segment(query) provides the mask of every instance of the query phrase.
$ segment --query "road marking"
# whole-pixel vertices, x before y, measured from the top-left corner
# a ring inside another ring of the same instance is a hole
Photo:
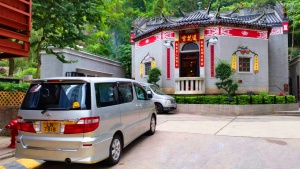
[[[37,167],[41,165],[42,164],[36,161],[37,160],[27,159],[20,159],[16,161],[27,168],[33,168]]]

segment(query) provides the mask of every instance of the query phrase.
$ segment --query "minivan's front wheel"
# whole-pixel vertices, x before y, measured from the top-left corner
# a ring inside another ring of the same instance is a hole
[[[150,122],[150,128],[148,132],[146,133],[149,135],[153,135],[155,133],[156,129],[156,119],[154,115],[152,115]]]
[[[115,135],[112,140],[110,147],[109,158],[107,160],[109,161],[107,161],[109,165],[114,165],[118,163],[121,157],[122,153],[122,141],[119,135]]]
[[[155,103],[156,110],[158,114],[161,113],[165,112],[163,110],[163,106],[159,103]]]

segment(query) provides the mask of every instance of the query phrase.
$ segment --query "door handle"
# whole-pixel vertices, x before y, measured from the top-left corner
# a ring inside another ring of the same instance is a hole
[[[137,104],[136,107],[138,108],[142,108],[142,104]]]

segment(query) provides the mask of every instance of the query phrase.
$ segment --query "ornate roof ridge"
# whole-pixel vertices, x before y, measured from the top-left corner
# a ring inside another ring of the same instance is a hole
[[[167,17],[163,12],[160,17],[150,23],[150,19],[144,26],[146,26],[146,29],[141,29],[145,32],[140,31],[136,33],[134,40],[138,40],[147,36],[166,30],[172,30],[181,29],[202,27],[218,25],[221,26],[227,26],[240,27],[252,29],[269,29],[272,27],[277,26],[281,24],[282,20],[277,14],[276,8],[278,8],[278,5],[271,9],[269,5],[269,7],[259,7],[243,8],[244,11],[240,11],[239,13],[235,13],[240,7],[234,8],[230,13],[224,14],[220,13],[220,5],[218,5],[217,11],[210,14],[210,7],[206,10],[200,10],[189,13],[184,12],[179,8],[183,17],[173,18]],[[212,0],[209,4],[211,5]]]

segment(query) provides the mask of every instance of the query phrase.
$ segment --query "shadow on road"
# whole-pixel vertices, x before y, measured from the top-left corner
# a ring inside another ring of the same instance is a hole
[[[57,162],[47,161],[36,167],[32,169],[54,169],[52,168],[59,169],[97,169],[101,168],[102,169],[114,168],[114,166],[110,166],[104,161],[93,164],[81,164],[75,163],[67,164],[63,162]],[[136,145],[137,147],[140,143],[141,145],[143,141],[149,137],[145,135],[143,135],[141,136],[135,140],[125,148],[123,149],[123,153],[120,161],[116,166],[120,165],[118,166],[124,165],[124,163],[122,163],[122,157],[126,156],[126,154],[129,154]]]

